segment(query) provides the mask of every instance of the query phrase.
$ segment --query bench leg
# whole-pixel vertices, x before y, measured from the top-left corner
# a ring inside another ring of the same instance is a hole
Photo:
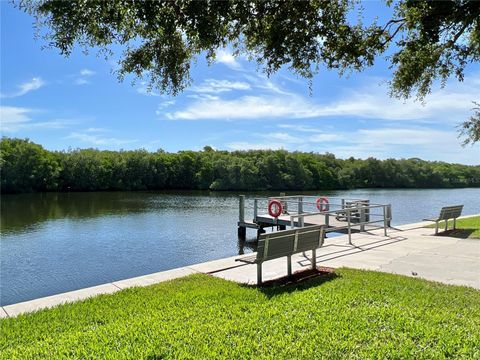
[[[292,273],[292,269],[291,256],[289,256],[291,255],[287,256],[287,272],[289,277],[291,277]]]
[[[315,270],[316,268],[316,249],[312,249],[312,256],[311,261],[312,269]]]
[[[257,285],[261,285],[262,283],[262,263],[257,263]]]

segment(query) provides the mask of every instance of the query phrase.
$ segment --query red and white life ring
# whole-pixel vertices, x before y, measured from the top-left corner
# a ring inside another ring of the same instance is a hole
[[[282,214],[283,210],[283,206],[281,202],[279,200],[273,199],[268,202],[268,211],[269,215],[275,218],[277,218]]]
[[[322,212],[324,211],[328,211],[329,209],[329,201],[327,197],[319,197],[316,201],[316,205],[318,210]]]

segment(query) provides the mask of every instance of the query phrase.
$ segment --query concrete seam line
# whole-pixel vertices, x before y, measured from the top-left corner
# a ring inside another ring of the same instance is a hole
[[[120,287],[114,283],[109,283],[114,286],[120,290],[124,290],[125,289]]]
[[[7,316],[8,317],[12,317],[10,315],[3,306],[1,308],[3,311]]]

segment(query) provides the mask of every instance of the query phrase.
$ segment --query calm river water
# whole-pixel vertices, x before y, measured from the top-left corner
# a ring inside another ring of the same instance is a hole
[[[182,192],[99,192],[95,193],[59,193],[3,195],[1,203],[0,278],[0,304],[5,305],[113,281],[253,251],[251,242],[239,242],[237,237],[238,205],[238,193]],[[353,198],[367,198],[374,202],[392,204],[393,225],[420,221],[422,218],[436,214],[442,205],[464,204],[464,214],[480,213],[480,189],[381,190],[365,189],[359,190],[322,192],[326,195]],[[246,199],[268,195],[273,196],[279,193],[249,193]],[[246,233],[251,239],[255,238],[255,231]]]

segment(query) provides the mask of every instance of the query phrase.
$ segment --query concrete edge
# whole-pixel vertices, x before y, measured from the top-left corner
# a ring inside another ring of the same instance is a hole
[[[0,318],[15,317],[21,314],[33,312],[40,310],[57,306],[62,304],[74,302],[87,299],[102,294],[112,294],[119,291],[136,286],[143,287],[187,276],[191,274],[200,272],[188,267],[184,267],[127,279],[116,281],[111,283],[107,283],[95,286],[35,299],[23,302],[3,306],[0,314]]]
[[[187,276],[199,272],[189,267],[183,267],[145,275],[133,278],[125,279],[117,281],[110,283],[112,284],[120,289],[125,289],[133,287],[142,287],[151,285],[175,279]]]
[[[14,317],[21,314],[35,311],[56,306],[61,304],[73,302],[102,294],[110,294],[121,290],[119,288],[110,283],[90,287],[45,297],[4,306],[2,307],[9,317]]]

